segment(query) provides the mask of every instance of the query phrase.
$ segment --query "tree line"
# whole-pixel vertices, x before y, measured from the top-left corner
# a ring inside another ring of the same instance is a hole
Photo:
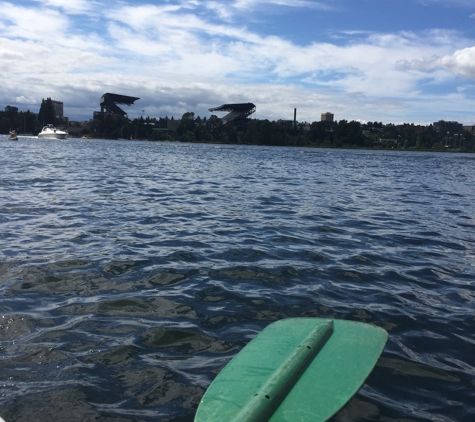
[[[41,131],[42,127],[48,124],[58,125],[63,123],[56,117],[52,101],[49,97],[48,99],[44,100],[43,98],[39,113],[34,113],[27,110],[26,112],[18,110],[18,107],[8,106],[5,107],[4,111],[0,111],[0,134],[8,134],[11,130],[15,130],[19,133],[26,134],[33,134],[35,135]]]
[[[205,142],[236,143],[275,146],[298,146],[307,147],[385,149],[442,150],[458,150],[466,152],[475,152],[475,137],[473,133],[465,130],[456,134],[439,133],[433,125],[426,126],[410,124],[397,125],[378,122],[364,122],[341,120],[337,122],[320,121],[311,123],[250,119],[244,128],[229,123],[225,125],[216,116],[212,116],[208,119],[195,118],[193,113],[185,113],[178,123],[174,136],[175,140],[186,142]]]
[[[411,124],[396,125],[379,122],[364,122],[341,120],[336,122],[320,121],[309,123],[286,121],[270,121],[266,119],[249,119],[245,124],[233,123],[223,124],[222,120],[214,115],[207,118],[195,117],[194,112],[187,112],[179,119],[141,117],[131,120],[125,118],[106,115],[104,119],[94,119],[75,130],[68,128],[78,136],[88,136],[109,139],[142,139],[158,141],[165,140],[187,142],[245,144],[276,146],[291,146],[341,148],[439,150],[458,150],[466,152],[475,152],[475,134],[465,130],[457,134],[439,133],[433,125],[424,126]],[[55,116],[51,100],[47,99],[42,101],[39,113],[18,111],[17,107],[7,106],[4,111],[0,111],[0,133],[6,134],[14,128],[20,134],[24,133],[37,134],[45,124],[50,123],[56,125],[60,123]]]

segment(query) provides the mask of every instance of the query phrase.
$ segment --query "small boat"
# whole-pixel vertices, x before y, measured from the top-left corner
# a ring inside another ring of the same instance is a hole
[[[58,129],[51,124],[47,124],[49,125],[44,126],[41,132],[38,134],[38,138],[63,139],[65,139],[68,134],[67,132]]]
[[[10,135],[8,139],[14,141],[18,141],[18,138],[17,133],[14,129],[13,131],[10,131],[9,134]]]

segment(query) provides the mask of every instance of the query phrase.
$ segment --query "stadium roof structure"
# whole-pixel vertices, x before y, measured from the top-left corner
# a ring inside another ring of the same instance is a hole
[[[251,115],[256,111],[256,106],[252,103],[239,103],[235,104],[225,104],[218,107],[208,109],[211,112],[215,111],[219,111],[230,112],[220,119],[225,124],[232,122],[237,123],[239,127],[243,124],[247,123],[247,118]]]
[[[128,114],[116,104],[124,104],[129,106],[133,104],[135,101],[141,98],[109,93],[106,93],[101,97],[100,102],[101,110],[103,114],[105,110],[113,114],[118,115],[124,117]]]

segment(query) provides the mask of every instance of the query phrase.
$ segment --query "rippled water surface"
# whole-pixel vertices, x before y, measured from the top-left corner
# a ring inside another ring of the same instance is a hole
[[[22,137],[17,143],[0,136],[0,415],[7,421],[192,421],[201,396],[219,371],[243,346],[271,321],[287,317],[312,316],[364,321],[384,327],[390,334],[383,356],[362,389],[333,420],[338,421],[474,421],[475,411],[475,155],[202,145],[92,140],[43,140]]]

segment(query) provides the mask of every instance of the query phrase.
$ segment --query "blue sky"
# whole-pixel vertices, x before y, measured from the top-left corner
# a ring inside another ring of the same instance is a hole
[[[256,118],[292,119],[294,107],[299,121],[317,121],[323,111],[335,113],[335,119],[425,124],[440,120],[456,120],[465,124],[475,124],[475,0],[228,0],[169,0],[157,1],[127,0],[119,2],[80,0],[16,0],[12,2],[0,1],[0,107],[11,105],[38,113],[41,100],[48,97],[64,102],[64,113],[73,120],[89,120],[94,110],[99,110],[99,98],[106,92],[135,96],[142,98],[126,110],[131,118],[142,116],[180,118],[185,111],[209,118],[209,108],[232,102],[253,102],[257,107]]]

